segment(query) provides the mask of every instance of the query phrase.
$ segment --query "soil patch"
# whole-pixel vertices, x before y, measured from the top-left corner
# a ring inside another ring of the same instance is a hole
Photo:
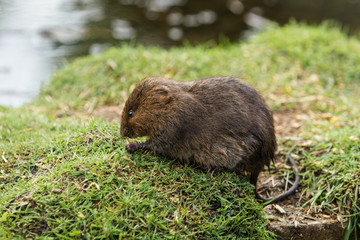
[[[316,213],[311,210],[310,206],[301,207],[307,202],[306,196],[301,196],[301,180],[298,192],[288,197],[285,201],[263,207],[270,221],[269,230],[286,239],[300,240],[324,239],[331,240],[344,239],[346,223],[340,221],[342,220],[331,212]],[[287,190],[291,185],[291,179],[287,179],[285,185],[282,177],[276,175],[277,169],[290,169],[290,165],[285,164],[285,153],[280,152],[274,168],[269,171],[265,171],[259,176],[258,187],[259,193],[264,196],[269,197],[278,195],[285,191],[284,186],[288,185]],[[274,114],[276,132],[277,136],[280,141],[279,146],[290,139],[296,141],[305,120],[310,118],[306,113],[298,113],[278,112]],[[302,167],[297,162],[300,172]],[[294,153],[293,158],[296,159],[297,157]]]

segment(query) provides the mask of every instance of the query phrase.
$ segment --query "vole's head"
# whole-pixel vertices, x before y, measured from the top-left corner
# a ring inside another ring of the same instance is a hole
[[[165,125],[168,118],[170,109],[174,104],[174,95],[172,89],[166,83],[165,79],[155,78],[147,78],[139,82],[131,94],[126,102],[122,113],[120,134],[124,137],[134,137],[149,136],[151,137],[158,134]]]

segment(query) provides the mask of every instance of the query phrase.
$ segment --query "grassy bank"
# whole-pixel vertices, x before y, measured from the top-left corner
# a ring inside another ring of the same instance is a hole
[[[360,39],[346,37],[339,29],[326,26],[314,27],[292,24],[283,28],[276,27],[268,29],[246,43],[176,48],[169,50],[154,48],[124,46],[111,49],[103,54],[79,59],[57,72],[50,83],[44,87],[38,98],[33,103],[18,109],[0,108],[0,237],[11,239],[15,236],[22,238],[98,238],[129,239],[133,238],[210,239],[248,239],[276,239],[274,235],[266,230],[267,220],[260,205],[254,199],[253,188],[246,177],[224,172],[212,176],[196,166],[183,165],[174,160],[161,158],[149,153],[128,154],[124,147],[126,140],[119,137],[119,124],[107,122],[95,117],[89,120],[88,115],[102,106],[121,106],[131,90],[139,80],[147,76],[165,76],[184,81],[210,76],[229,75],[240,77],[257,87],[276,114],[290,113],[302,120],[298,131],[279,135],[279,152],[283,154],[291,150],[301,169],[302,198],[299,203],[315,212],[331,212],[344,219],[351,219],[349,229],[359,223],[360,143],[360,103],[358,95],[360,90]],[[281,174],[292,174],[291,169],[280,169]]]

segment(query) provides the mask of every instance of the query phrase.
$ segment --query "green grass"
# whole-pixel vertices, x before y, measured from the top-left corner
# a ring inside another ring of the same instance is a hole
[[[245,238],[250,235],[259,238],[271,238],[272,234],[265,230],[265,217],[259,204],[255,204],[253,189],[246,180],[231,173],[221,173],[214,177],[195,166],[182,165],[173,160],[158,157],[151,154],[143,154],[129,155],[124,148],[124,140],[119,137],[117,125],[94,120],[85,125],[79,124],[77,130],[67,126],[68,123],[48,123],[38,127],[45,129],[50,128],[56,133],[51,136],[38,135],[29,142],[15,143],[2,154],[8,162],[2,163],[0,233],[3,238],[11,239],[15,236],[30,237],[47,236],[57,238],[126,238],[144,238],[148,239],[169,238],[182,239],[186,238],[215,239],[222,237],[229,238]],[[33,143],[40,141],[39,146]],[[28,126],[34,126],[31,121]],[[15,113],[14,118],[20,117]],[[24,132],[19,134],[28,135]]]
[[[245,176],[224,172],[212,176],[196,166],[179,164],[176,160],[162,158],[149,153],[128,154],[124,148],[126,140],[119,137],[119,124],[105,122],[98,118],[89,119],[76,117],[104,105],[121,106],[136,83],[146,76],[165,76],[184,81],[210,76],[229,75],[240,77],[260,90],[275,113],[291,113],[304,119],[302,129],[293,135],[279,137],[279,149],[283,152],[291,151],[299,156],[297,160],[301,167],[303,204],[314,212],[329,211],[350,220],[347,235],[360,223],[359,191],[360,175],[360,113],[359,109],[360,75],[360,39],[344,35],[338,28],[325,24],[315,27],[293,23],[284,27],[270,27],[246,43],[216,45],[188,46],[167,50],[152,48],[125,46],[111,49],[101,55],[81,58],[66,66],[56,74],[33,103],[18,109],[0,108],[0,239],[20,238],[65,239],[83,238],[142,239],[276,239],[274,235],[266,230],[267,220],[262,210],[262,206],[255,201],[252,187]]]

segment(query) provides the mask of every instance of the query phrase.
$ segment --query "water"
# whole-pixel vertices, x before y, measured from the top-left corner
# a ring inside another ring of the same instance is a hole
[[[14,1],[0,2],[1,6],[0,15],[0,104],[14,106],[18,106],[24,102],[29,101],[32,95],[39,89],[41,81],[45,79],[49,73],[50,69],[50,65],[42,47],[39,46],[41,41],[37,36],[36,32],[39,26],[35,24],[31,24],[36,17],[42,17],[40,11],[39,16],[28,14],[35,10],[33,6],[29,5],[27,0],[24,4]]]
[[[53,72],[74,57],[90,54],[98,54],[110,46],[116,46],[129,41],[145,45],[157,45],[165,48],[181,45],[184,40],[193,44],[197,44],[211,40],[219,40],[223,35],[232,41],[246,38],[257,30],[272,22],[284,24],[291,18],[302,20],[312,23],[318,23],[325,19],[336,19],[353,32],[359,31],[360,25],[360,0],[239,0],[209,0],[205,2],[200,0],[25,0],[0,0],[0,105],[16,107],[28,102],[38,93],[42,85],[48,81]]]
[[[77,1],[67,0],[29,0],[25,1],[19,0],[6,0],[0,2],[0,105],[11,106],[17,107],[31,100],[38,92],[42,84],[46,83],[50,75],[62,62],[70,57],[87,53],[87,49],[82,51],[83,46],[79,46],[75,49],[70,47],[76,42],[83,38],[84,30],[83,26],[90,20],[99,16],[95,3],[91,4],[86,4],[86,7],[75,9],[75,5]],[[61,39],[61,44],[57,43]]]

